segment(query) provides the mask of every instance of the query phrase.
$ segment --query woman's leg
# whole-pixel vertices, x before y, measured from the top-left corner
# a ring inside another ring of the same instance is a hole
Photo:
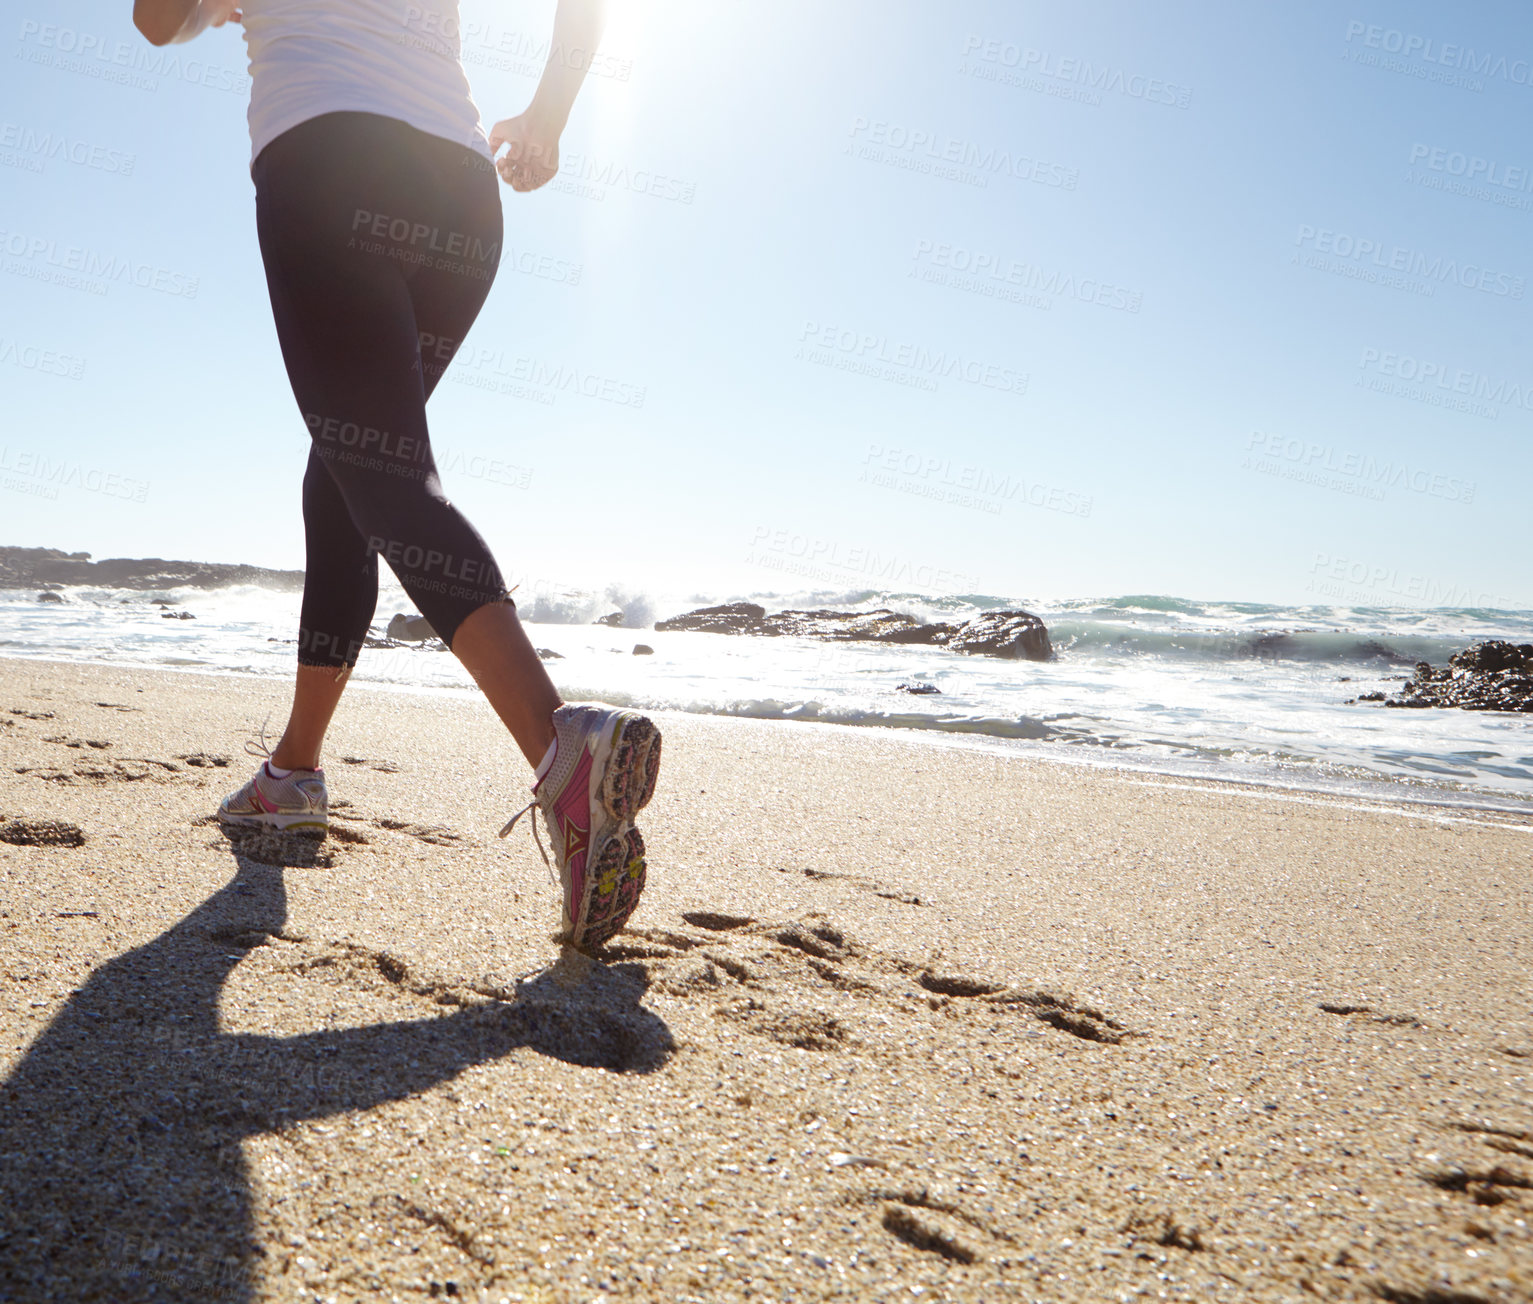
[[[288,723],[271,758],[273,764],[284,769],[319,769],[323,739],[371,624],[377,597],[377,562],[351,520],[344,501],[322,460],[311,452],[303,484],[303,512],[306,542],[305,584],[301,610],[296,687]]]
[[[552,739],[551,713],[560,700],[508,603],[499,571],[484,542],[442,493],[425,421],[425,400],[484,301],[499,253],[500,211],[492,171],[465,166],[465,151],[368,115],[332,115],[304,124],[268,147],[256,169],[259,226],[278,332],[296,396],[313,440],[311,472],[325,475],[369,561],[382,552],[417,605],[456,652],[461,628],[472,619],[460,655],[531,762],[537,763]],[[373,589],[362,617],[355,583],[327,593],[325,583],[306,590],[303,661],[342,673],[354,662],[372,613]],[[279,751],[277,762],[313,759],[344,681],[304,674],[295,701],[292,748]],[[422,259],[421,241],[453,248],[455,257]],[[330,575],[336,568],[336,553],[322,546],[314,560]],[[339,570],[357,576],[354,555]],[[423,366],[422,337],[434,341]]]
[[[562,701],[510,603],[489,603],[470,614],[459,627],[452,648],[510,732],[530,764],[536,767],[555,737],[553,714]]]
[[[328,667],[298,664],[293,702],[288,723],[281,738],[270,759],[272,764],[283,769],[319,770],[322,744],[350,673],[349,666],[334,670]]]
[[[449,645],[471,675],[532,766],[537,765],[554,739],[553,713],[562,701],[523,627],[511,601],[484,602],[462,619]],[[428,399],[462,344],[484,301],[476,286],[488,287],[472,258],[422,271],[410,280],[410,290],[416,316],[424,390]],[[472,175],[452,224],[459,229],[483,231],[485,242],[498,248],[501,235],[499,188],[489,164],[453,157],[450,150],[433,152],[432,162],[448,170],[439,179],[443,187],[462,181],[466,162]]]

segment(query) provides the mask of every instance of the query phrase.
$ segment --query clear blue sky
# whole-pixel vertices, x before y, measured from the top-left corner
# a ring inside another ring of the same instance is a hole
[[[1526,542],[1533,376],[1525,279],[1533,274],[1533,16],[1522,5],[1137,3],[910,3],[906,0],[618,0],[601,76],[589,80],[565,137],[565,188],[504,197],[508,253],[489,303],[430,413],[448,487],[516,576],[712,594],[805,587],[785,566],[812,564],[828,588],[889,587],[1046,597],[1149,593],[1254,601],[1533,606]],[[277,350],[254,232],[242,35],[233,27],[157,52],[133,32],[130,8],[64,2],[9,8],[0,105],[0,544],[301,566],[298,490],[307,441]],[[466,65],[487,124],[525,107],[553,4],[465,0]],[[126,270],[100,293],[61,282],[81,260]]]

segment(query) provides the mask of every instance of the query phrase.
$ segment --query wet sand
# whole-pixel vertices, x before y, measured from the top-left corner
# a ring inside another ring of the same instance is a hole
[[[526,800],[522,762],[481,702],[352,689],[335,724],[326,763],[336,815],[329,838],[227,838],[208,816],[249,773],[243,741],[285,713],[284,685],[268,681],[0,660],[0,1299],[31,1300],[1108,1300],[1342,1300],[1461,1304],[1533,1300],[1533,827],[1508,816],[1435,813],[1050,765],[882,731],[666,715],[662,786],[640,823],[650,848],[649,889],[629,929],[596,962],[551,944],[557,897],[523,824],[503,843],[495,831]]]

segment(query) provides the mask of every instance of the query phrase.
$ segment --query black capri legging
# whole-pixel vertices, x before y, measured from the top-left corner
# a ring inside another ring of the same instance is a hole
[[[476,608],[507,597],[502,576],[484,540],[444,495],[431,450],[424,405],[476,317],[493,282],[500,255],[502,219],[496,172],[484,155],[389,117],[340,111],[311,119],[283,133],[263,149],[253,165],[258,232],[280,347],[312,443],[302,491],[307,563],[298,642],[300,664],[337,667],[355,664],[377,606],[377,557],[384,557],[411,598],[449,647],[461,622]]]

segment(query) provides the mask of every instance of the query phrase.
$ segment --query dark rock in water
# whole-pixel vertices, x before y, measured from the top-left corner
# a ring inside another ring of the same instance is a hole
[[[633,655],[654,655],[654,649],[648,645],[642,644],[636,644],[633,649]]]
[[[1041,661],[1052,660],[1053,652],[1047,629],[1039,618],[1024,611],[999,611],[984,613],[961,626],[946,645],[956,651]]]
[[[900,683],[895,690],[913,695],[941,695],[941,690],[936,685],[928,683]]]
[[[858,641],[930,644],[940,641],[948,627],[923,623],[910,616],[884,609],[854,613],[819,609],[815,610],[787,610],[765,617],[760,633],[816,638],[832,641]]]
[[[178,587],[208,588],[244,584],[287,590],[302,588],[304,572],[271,570],[254,566],[151,559],[108,559],[92,563],[89,553],[65,553],[57,549],[0,547],[0,588],[33,588],[48,583],[151,590]]]
[[[623,611],[616,611],[597,619],[594,623],[600,625],[616,628],[622,628],[625,619]]]
[[[1374,691],[1361,694],[1354,700],[1358,702],[1363,702],[1384,701],[1387,695],[1381,691]]]
[[[963,652],[1038,660],[1052,660],[1053,653],[1047,631],[1039,617],[1020,611],[987,612],[959,626],[942,622],[924,623],[908,615],[885,609],[863,612],[841,612],[830,610],[787,610],[768,615],[763,607],[752,603],[736,603],[702,609],[656,623],[658,631],[687,631],[766,636],[797,636],[830,640],[944,647]]]
[[[1502,640],[1492,640],[1472,646],[1451,656],[1448,667],[1435,670],[1428,662],[1417,662],[1414,676],[1395,696],[1382,699],[1387,707],[1406,708],[1452,707],[1470,710],[1533,712],[1533,644],[1515,645]],[[1366,700],[1375,700],[1379,695],[1369,694]]]
[[[764,608],[756,604],[743,602],[702,608],[667,620],[655,622],[656,631],[688,631],[736,634],[767,634],[777,632],[762,627],[766,613]]]
[[[1349,653],[1349,659],[1382,659],[1396,663],[1409,663],[1410,658],[1375,640],[1366,640],[1352,647]]]
[[[189,620],[197,618],[193,614],[187,611],[175,612],[163,609],[160,613],[161,618],[185,620]]]
[[[1469,647],[1450,658],[1450,667],[1469,671],[1487,673],[1500,673],[1510,671],[1526,672],[1533,669],[1533,644],[1516,645],[1500,640],[1492,640]]]
[[[542,648],[535,649],[536,653],[541,660],[563,659],[563,655],[551,649]]]
[[[437,637],[435,630],[423,615],[407,615],[403,613],[396,613],[391,619],[385,632],[388,638],[403,641],[422,641]]]
[[[37,594],[37,601],[47,603],[61,603],[65,600],[59,593],[51,591],[42,591]]]

